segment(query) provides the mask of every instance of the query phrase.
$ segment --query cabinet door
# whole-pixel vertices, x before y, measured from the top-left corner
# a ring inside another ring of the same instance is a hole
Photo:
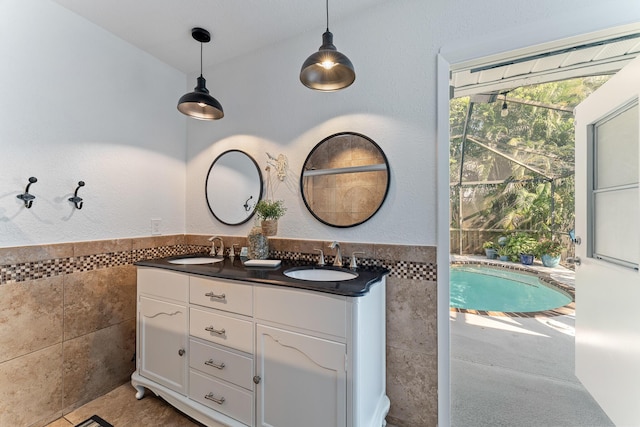
[[[141,296],[140,300],[138,325],[139,329],[139,367],[141,375],[168,387],[175,391],[186,395],[186,381],[188,373],[188,355],[186,355],[188,330],[188,316],[187,307]]]
[[[257,387],[257,425],[261,427],[325,427],[329,426],[342,427],[346,426],[346,348],[344,344],[257,324],[257,333],[256,374],[262,378]]]

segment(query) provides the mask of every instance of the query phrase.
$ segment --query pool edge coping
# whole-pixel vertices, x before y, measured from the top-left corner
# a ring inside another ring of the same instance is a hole
[[[575,288],[552,278],[550,274],[533,269],[521,264],[505,265],[504,263],[494,262],[490,260],[452,260],[449,265],[482,265],[494,267],[505,270],[513,270],[520,271],[537,276],[539,280],[552,287],[567,294],[571,298],[571,302],[563,306],[548,310],[529,312],[508,312],[479,310],[450,307],[450,312],[492,316],[499,317],[531,318],[539,316],[555,317],[565,315],[570,315],[575,314]]]

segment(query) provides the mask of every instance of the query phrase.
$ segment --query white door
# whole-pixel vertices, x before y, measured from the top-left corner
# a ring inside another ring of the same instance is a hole
[[[625,426],[640,426],[640,279],[638,268],[640,261],[640,201],[638,183],[640,158],[639,147],[640,121],[638,115],[638,98],[640,94],[640,57],[629,64],[576,108],[576,235],[582,240],[576,247],[576,255],[580,263],[576,268],[576,375],[616,425]]]
[[[346,427],[346,373],[345,362],[346,348],[344,344],[257,324],[256,373],[261,379],[257,387],[257,427]]]

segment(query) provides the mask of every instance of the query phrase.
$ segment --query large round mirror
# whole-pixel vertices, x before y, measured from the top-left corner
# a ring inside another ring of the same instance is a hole
[[[254,214],[255,206],[261,197],[263,188],[262,174],[255,160],[244,152],[237,150],[229,150],[219,155],[213,162],[207,174],[205,189],[206,198],[209,209],[216,219],[227,225],[237,225],[247,222]]]
[[[344,132],[329,136],[316,145],[305,160],[301,175],[301,191],[305,204],[314,217],[325,224],[336,227],[351,227],[365,222],[379,210],[385,200],[389,186],[389,167],[387,159],[380,147],[371,139],[361,134],[350,132]]]

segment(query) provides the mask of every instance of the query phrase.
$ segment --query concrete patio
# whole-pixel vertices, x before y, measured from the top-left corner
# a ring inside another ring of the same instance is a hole
[[[575,315],[569,314],[564,316],[523,318],[488,316],[451,312],[451,381],[452,427],[506,426],[530,427],[597,427],[614,426],[610,420],[581,384],[574,374],[574,351]],[[573,272],[562,268],[552,270],[546,269],[555,279],[573,285]]]

